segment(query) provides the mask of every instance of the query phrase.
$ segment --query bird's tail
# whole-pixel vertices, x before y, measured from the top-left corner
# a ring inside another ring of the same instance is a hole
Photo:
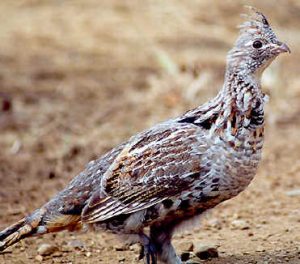
[[[47,233],[57,232],[63,230],[70,230],[68,231],[81,230],[82,226],[80,219],[80,215],[61,214],[55,210],[49,210],[49,204],[37,210],[30,215],[24,218],[0,232],[0,252],[22,239],[30,236],[46,234]]]
[[[41,233],[39,234],[46,233],[46,230],[41,229],[38,228],[40,223],[43,216],[43,214],[42,209],[39,209],[29,216],[24,218],[12,225],[0,232],[0,252],[4,250],[11,245],[26,237],[36,234]]]

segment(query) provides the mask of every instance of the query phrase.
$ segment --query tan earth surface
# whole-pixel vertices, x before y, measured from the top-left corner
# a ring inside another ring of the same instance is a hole
[[[219,257],[204,261],[194,259],[194,263],[225,264],[254,263],[300,263],[300,75],[299,71],[300,49],[300,1],[295,0],[267,1],[203,1],[93,0],[72,1],[46,0],[2,0],[0,6],[0,230],[40,206],[66,185],[68,181],[83,169],[86,163],[132,135],[156,123],[177,115],[205,101],[215,95],[222,84],[226,53],[233,43],[237,35],[236,25],[241,22],[240,14],[244,4],[254,5],[267,15],[280,39],[289,44],[293,54],[281,56],[264,75],[263,82],[265,91],[271,96],[267,109],[266,139],[262,164],[256,177],[247,190],[236,198],[222,204],[207,214],[190,229],[175,235],[174,242],[179,253],[192,241],[195,247],[210,245],[218,249]],[[65,233],[27,239],[13,246],[0,255],[0,263],[129,263],[143,263],[137,261],[138,247],[123,246],[114,236],[102,233]],[[51,256],[38,256],[37,248],[46,243],[58,248]]]

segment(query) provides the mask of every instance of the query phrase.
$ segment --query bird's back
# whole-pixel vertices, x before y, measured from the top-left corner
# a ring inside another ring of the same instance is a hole
[[[203,167],[201,173],[201,157],[209,147],[206,137],[207,132],[200,127],[190,124],[180,123],[173,119],[157,125],[136,135],[118,146],[96,160],[89,162],[85,170],[75,177],[64,190],[59,193],[44,206],[50,212],[55,212],[61,215],[68,215],[81,216],[85,207],[84,218],[90,209],[92,203],[107,196],[117,196],[116,201],[124,199],[118,192],[111,172],[115,164],[119,164],[120,159],[125,161],[124,168],[118,171],[118,184],[132,189],[136,188],[145,187],[145,191],[150,192],[151,189],[155,193],[157,200],[164,200],[169,196],[163,197],[156,196],[162,193],[170,192],[170,196],[173,191],[175,186],[171,186],[173,178],[178,183],[183,179],[181,184],[187,184],[185,179],[189,174],[196,173],[204,176],[204,172]],[[152,200],[146,207],[156,203],[152,196]],[[110,219],[109,215],[106,213],[102,220]],[[116,206],[115,211],[119,215],[121,211]],[[135,207],[130,209],[130,212],[139,210]],[[55,217],[53,214],[48,217]],[[101,220],[97,218],[97,223]],[[164,186],[164,189],[158,189]],[[146,198],[144,203],[148,202]],[[134,202],[132,197],[131,203]],[[130,155],[130,159],[126,159]]]

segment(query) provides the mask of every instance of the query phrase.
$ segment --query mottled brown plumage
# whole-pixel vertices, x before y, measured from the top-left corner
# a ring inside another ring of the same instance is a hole
[[[180,224],[198,215],[222,202],[235,196],[246,188],[255,175],[261,157],[264,129],[264,105],[267,97],[261,91],[260,78],[263,71],[279,53],[290,51],[288,47],[277,39],[264,15],[254,10],[252,14],[241,27],[241,33],[232,50],[228,53],[227,66],[223,88],[214,99],[176,118],[166,121],[136,135],[98,159],[89,163],[84,171],[72,180],[67,187],[46,204],[32,214],[0,233],[0,251],[21,239],[33,235],[59,231],[64,229],[75,230],[86,227],[137,236],[144,248],[146,263],[156,263],[156,258],[165,263],[181,263],[171,243],[173,232]],[[151,230],[147,236],[144,232],[147,226]]]

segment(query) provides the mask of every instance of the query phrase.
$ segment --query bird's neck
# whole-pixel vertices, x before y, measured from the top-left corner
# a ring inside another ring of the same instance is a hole
[[[187,113],[181,117],[182,122],[189,121],[208,130],[212,133],[223,131],[227,131],[230,135],[234,136],[238,133],[246,133],[263,130],[264,122],[264,107],[265,97],[261,90],[260,81],[255,75],[250,74],[246,75],[239,72],[231,72],[226,74],[223,87],[216,97],[210,101]]]
[[[229,109],[237,111],[241,114],[245,113],[252,110],[257,107],[257,103],[263,103],[265,95],[263,93],[261,89],[261,74],[254,73],[236,72],[226,72],[224,83],[222,88],[219,93],[214,99],[217,103],[221,104],[224,109]]]

